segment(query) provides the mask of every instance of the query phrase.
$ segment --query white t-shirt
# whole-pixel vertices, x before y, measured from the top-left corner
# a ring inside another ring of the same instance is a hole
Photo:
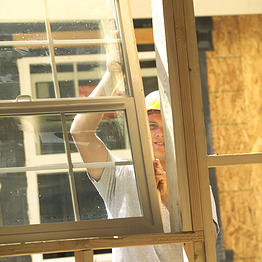
[[[96,181],[90,177],[91,180],[103,199],[106,207],[109,218],[120,218],[141,216],[140,206],[139,201],[136,182],[135,174],[133,166],[117,166],[115,167],[109,167],[105,168],[99,181]],[[141,246],[134,247],[116,248],[112,248],[112,262],[175,262],[176,260],[175,254],[177,254],[176,250],[180,245],[169,244],[167,245]],[[163,210],[165,222],[167,225],[167,229],[170,228],[169,223],[169,217],[168,210],[163,206]],[[116,158],[109,152],[108,161],[119,161],[120,159]],[[188,261],[183,249],[184,262]]]

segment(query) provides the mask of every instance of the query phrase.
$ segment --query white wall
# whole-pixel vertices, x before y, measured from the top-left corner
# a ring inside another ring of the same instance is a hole
[[[65,21],[65,16],[69,20],[74,18],[74,20],[91,19],[96,19],[98,15],[103,18],[110,17],[110,7],[108,4],[110,0],[47,0],[50,6],[49,10],[50,16],[53,21]],[[194,0],[194,3],[196,16],[232,15],[243,14],[253,14],[262,13],[262,0]],[[0,22],[44,21],[43,4],[43,0],[0,0]],[[130,0],[131,8],[134,18],[146,18],[151,17],[151,0]]]
[[[251,14],[258,14],[262,13],[262,0],[194,0],[194,7],[196,16],[207,16],[226,15],[230,15]]]
[[[109,4],[110,0],[47,0],[48,12],[51,21],[82,20],[93,20],[98,18],[111,18],[112,14],[111,5]],[[0,22],[9,22],[44,21],[44,17],[45,17],[43,0],[0,0]]]
[[[228,15],[252,14],[257,14],[262,13],[262,0],[194,0],[194,7],[196,16],[207,16]],[[145,17],[151,17],[151,8],[150,4],[151,0],[131,0],[131,5],[133,16],[138,18]]]

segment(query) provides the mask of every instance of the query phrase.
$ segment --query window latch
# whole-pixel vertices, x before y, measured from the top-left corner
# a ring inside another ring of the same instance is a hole
[[[15,100],[14,102],[31,102],[32,100],[31,95],[18,95]]]

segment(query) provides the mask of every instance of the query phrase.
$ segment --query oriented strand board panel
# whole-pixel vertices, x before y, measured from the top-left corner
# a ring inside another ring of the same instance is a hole
[[[229,153],[234,153],[255,152],[253,147],[262,129],[261,113],[262,111],[262,100],[257,98],[262,97],[262,90],[261,86],[262,80],[261,67],[262,69],[261,41],[262,35],[260,29],[262,25],[262,15],[250,15],[246,16],[238,16],[214,17],[214,29],[213,34],[214,52],[207,52],[208,81],[210,96],[211,118],[212,122],[213,134],[214,152],[218,154]],[[235,139],[236,143],[228,143],[228,138],[230,142]]]
[[[225,57],[240,56],[241,53],[240,48],[240,36],[238,26],[238,16],[225,16],[221,17],[213,17],[214,27],[212,34],[214,49],[214,51],[206,53],[208,57]]]
[[[217,176],[219,176],[219,188],[220,192],[239,191],[248,191],[252,190],[251,182],[252,172],[251,174],[252,168],[253,167],[249,165],[245,165],[241,166],[237,165],[238,166],[230,166],[218,167],[216,168]]]
[[[207,66],[210,106],[210,113],[212,128],[214,152],[218,154],[257,152],[262,152],[262,33],[262,15],[244,15],[242,16],[225,16],[213,17],[214,26],[213,37],[214,51],[207,52]],[[235,254],[235,261],[252,262],[262,261],[262,165],[245,165],[241,166],[221,167],[216,169],[220,201],[221,216],[226,249],[233,249]]]
[[[258,232],[256,226],[257,221],[255,221],[253,212],[250,212],[250,207],[253,205],[251,196],[250,191],[230,191],[228,192],[224,192],[220,194],[220,200],[223,204],[223,209],[221,210],[221,214],[223,218],[223,228],[225,232],[224,239],[226,248],[227,247],[233,248],[235,253],[235,258],[251,258],[258,255],[258,249],[259,245],[258,238]],[[227,215],[230,213],[230,216]]]

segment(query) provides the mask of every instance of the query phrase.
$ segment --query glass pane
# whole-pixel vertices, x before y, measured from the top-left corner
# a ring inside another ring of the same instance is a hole
[[[234,261],[260,261],[261,259],[260,254],[256,252],[261,244],[262,224],[261,220],[262,212],[261,202],[262,186],[262,177],[261,175],[262,165],[236,165],[238,166],[219,167],[215,169],[219,195],[219,199],[221,222],[220,226],[222,231],[220,235],[224,240],[225,250],[222,250],[220,245],[220,252],[227,250],[228,252],[234,250]]]
[[[38,126],[38,139],[36,145],[36,154],[38,155],[53,154],[65,153],[65,147],[63,135],[63,132],[61,124],[61,119],[60,115],[47,115],[43,116],[38,116],[36,122]],[[70,135],[69,139],[69,143],[70,147],[73,152],[76,152],[76,148]]]
[[[62,98],[85,97],[89,95],[105,74],[107,67],[107,63],[118,70],[106,83],[104,87],[104,95],[126,95],[130,94],[125,71],[116,61],[124,65],[120,36],[113,2],[105,0],[94,1],[88,0],[78,0],[72,6],[72,1],[47,1],[47,15],[50,21],[54,48],[55,64],[51,70],[49,51],[53,55],[53,47],[48,46],[45,22],[45,9],[43,0],[20,2],[12,0],[3,2],[0,13],[0,100],[14,100],[19,94],[29,95],[34,99]],[[12,8],[21,4],[21,8]],[[54,90],[59,90],[58,95]]]
[[[101,161],[99,151],[93,150],[91,153],[93,157],[91,161],[83,161],[76,148],[79,144],[77,140],[73,140],[70,134],[68,136],[69,148],[70,152],[66,156],[62,121],[62,117],[58,114],[5,117],[0,117],[0,194],[1,198],[0,207],[0,223],[4,226],[46,223],[98,219],[131,217],[142,216],[130,146],[124,110],[101,113],[88,113],[93,115],[103,115],[103,119],[95,132],[111,152],[109,157]],[[98,170],[100,161],[104,169],[100,183],[91,178],[90,168],[85,165],[91,162],[95,166],[91,168]],[[64,122],[69,134],[73,119],[76,114],[67,114]],[[72,159],[74,171],[68,170],[68,157]],[[128,193],[125,202],[121,196]],[[85,132],[89,134],[93,131],[86,128]],[[117,178],[109,181],[107,179],[116,177]],[[121,182],[125,185],[119,188]],[[90,146],[85,149],[90,151]],[[76,198],[74,198],[74,192],[76,192]],[[110,203],[111,198],[115,199]]]
[[[89,52],[94,52],[96,49],[88,47],[86,48],[55,48],[55,52],[57,64],[56,68],[58,77],[58,81],[61,98],[74,97],[88,97],[101,80],[106,71],[106,54],[94,54],[88,55]],[[52,76],[51,65],[35,65],[31,66],[31,73],[32,85],[35,91],[35,96],[32,98],[55,98],[55,91]],[[82,52],[81,56],[75,54]],[[111,79],[107,83],[112,84]]]
[[[145,96],[154,91],[158,89],[158,83],[156,65],[155,56],[154,52],[150,52],[148,55],[147,52],[141,52],[139,56],[140,65],[142,78],[143,82],[144,92]]]
[[[48,49],[44,48],[40,46],[36,48],[32,48],[27,46],[1,46],[1,42],[0,45],[0,100],[14,100],[19,94],[25,95],[29,95],[34,97],[35,90],[31,86],[34,81],[36,69],[37,66],[37,72],[40,76],[44,74],[50,70],[50,64],[49,53]],[[34,61],[38,61],[36,66],[32,66],[31,64],[36,62]]]
[[[48,5],[48,11],[54,43],[55,60],[57,68],[57,74],[58,80],[62,79],[71,83],[71,87],[74,92],[67,93],[67,95],[62,97],[84,97],[88,96],[99,82],[105,73],[107,68],[106,64],[117,61],[124,65],[120,36],[119,36],[115,11],[113,1],[101,0],[97,1],[85,0],[78,0],[74,5],[68,0],[59,5],[59,14],[57,14],[57,3],[53,1],[47,1]],[[113,94],[126,95],[129,93],[126,81],[125,72],[121,73],[121,69],[117,63],[117,67],[120,69],[120,73],[115,74],[116,77],[111,78],[105,86],[105,90],[104,95],[110,95],[114,87],[118,91]],[[58,71],[61,66],[67,66],[68,72],[64,69]],[[59,83],[60,88],[61,90],[61,83]]]
[[[261,89],[262,79],[261,75],[262,59],[260,47],[262,35],[261,30],[262,23],[261,14],[255,15],[219,16],[212,18],[213,28],[210,28],[210,40],[213,44],[213,49],[206,52],[206,75],[202,71],[202,82],[207,77],[208,89],[203,92],[208,95],[210,106],[210,121],[206,121],[207,128],[213,131],[208,139],[209,147],[213,147],[210,153],[223,154],[257,152],[262,150],[259,147],[261,140],[260,135],[262,130],[261,111],[262,106],[261,95]]]
[[[47,39],[44,21],[45,21],[44,3],[43,0],[25,1],[10,0],[1,2],[0,19],[0,46],[2,41],[16,41],[45,40]]]
[[[71,129],[73,137],[79,152],[77,159],[82,159],[80,163],[73,159],[74,171],[83,170],[87,170],[90,178],[94,184],[104,201],[107,209],[108,218],[118,218],[125,217],[142,216],[142,214],[137,187],[135,169],[132,163],[132,154],[129,141],[129,136],[124,111],[105,112],[99,126],[94,131],[94,126],[92,126],[92,120],[102,117],[101,113],[82,113],[77,115]],[[87,163],[87,167],[82,165]],[[104,145],[101,144],[101,140]]]
[[[70,185],[68,173],[54,173],[52,174],[38,174],[38,180],[39,200],[41,219],[41,223],[46,223],[70,221],[75,221],[74,209],[72,203],[72,198],[70,189]],[[78,206],[81,220],[94,219],[103,219],[107,218],[107,214],[105,208],[104,203],[101,197],[98,193],[85,172],[76,172],[74,176],[77,193]]]
[[[5,257],[1,258],[1,262],[32,262],[32,256],[28,255],[29,256],[25,256],[9,257]]]

